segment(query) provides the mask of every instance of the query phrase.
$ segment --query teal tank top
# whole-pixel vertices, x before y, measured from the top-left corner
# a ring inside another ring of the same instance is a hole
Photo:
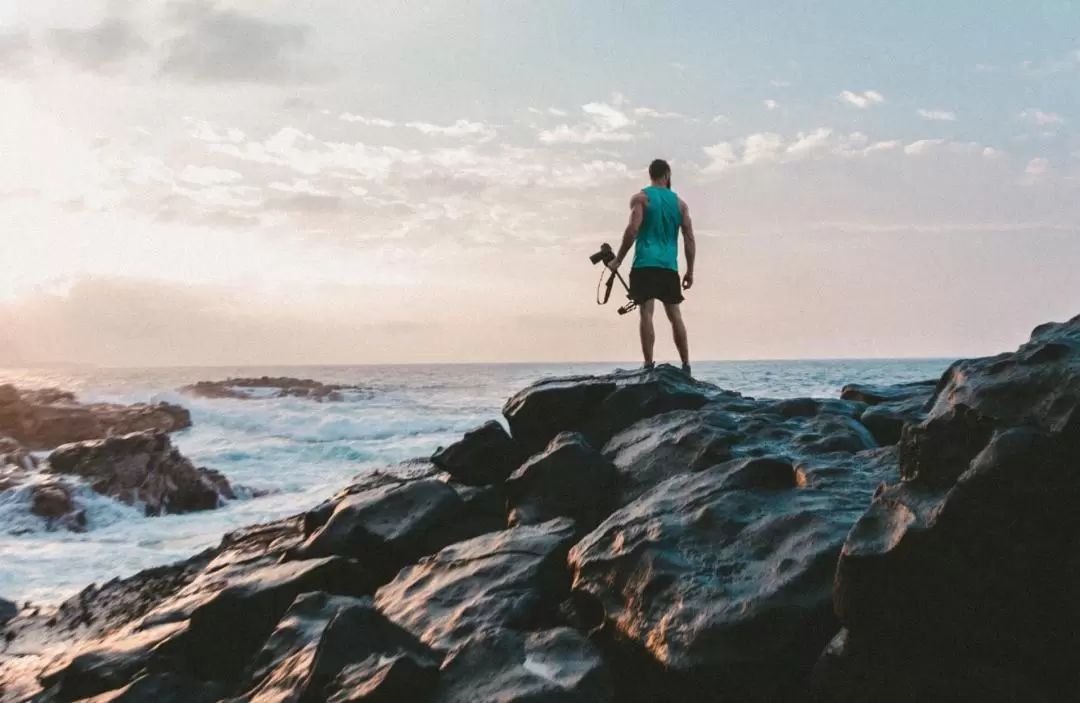
[[[642,190],[647,195],[648,203],[635,241],[635,253],[632,268],[657,267],[678,271],[678,236],[682,218],[677,195],[669,189],[649,186]]]

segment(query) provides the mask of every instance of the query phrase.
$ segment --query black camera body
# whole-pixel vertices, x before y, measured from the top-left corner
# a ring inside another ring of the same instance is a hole
[[[601,245],[600,250],[589,257],[592,264],[603,263],[606,265],[615,259],[615,255],[611,246],[606,242]]]

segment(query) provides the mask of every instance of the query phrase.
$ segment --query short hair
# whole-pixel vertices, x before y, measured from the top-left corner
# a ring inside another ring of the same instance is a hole
[[[649,175],[652,180],[658,180],[671,173],[670,165],[664,159],[656,159],[649,165]]]

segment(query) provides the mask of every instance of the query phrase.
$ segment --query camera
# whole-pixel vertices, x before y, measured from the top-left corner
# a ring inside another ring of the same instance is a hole
[[[603,262],[605,265],[614,260],[615,256],[614,252],[610,245],[606,242],[601,245],[600,250],[589,257],[592,264],[594,265],[598,263]]]

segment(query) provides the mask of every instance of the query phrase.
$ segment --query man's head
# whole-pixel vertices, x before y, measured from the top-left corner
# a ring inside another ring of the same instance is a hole
[[[658,185],[663,185],[670,189],[671,187],[671,169],[669,164],[663,159],[656,159],[649,165],[649,174],[652,182]]]

